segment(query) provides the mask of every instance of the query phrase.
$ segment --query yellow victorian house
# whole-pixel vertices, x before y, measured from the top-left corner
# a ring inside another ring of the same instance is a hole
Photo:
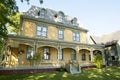
[[[75,17],[71,17],[65,14],[64,12],[60,11],[55,11],[47,8],[43,8],[34,6],[32,6],[29,10],[22,15],[21,14],[20,21],[20,31],[18,35],[9,35],[8,42],[8,55],[9,55],[6,60],[7,60],[9,64],[6,65],[13,66],[26,66],[30,65],[29,59],[28,61],[29,56],[33,57],[36,53],[39,53],[41,57],[41,58],[37,65],[44,65],[61,66],[65,66],[65,64],[70,62],[71,61],[75,61],[79,63],[81,67],[82,66],[89,66],[93,65],[92,60],[94,53],[98,52],[102,54],[104,59],[104,50],[103,45],[91,44],[88,43],[87,38],[87,34],[88,30],[81,27],[80,24],[79,22],[78,24],[78,19]]]

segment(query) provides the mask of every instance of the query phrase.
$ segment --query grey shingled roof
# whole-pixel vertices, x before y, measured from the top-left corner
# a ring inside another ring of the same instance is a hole
[[[35,17],[36,18],[40,18],[40,16],[38,16],[38,12],[42,10],[43,9],[46,11],[46,15],[45,19],[56,22],[55,19],[55,15],[57,14],[58,16],[59,12],[62,12],[64,15],[63,22],[62,23],[67,25],[68,24],[74,26],[71,21],[76,18],[77,20],[77,27],[80,27],[82,29],[88,30],[84,28],[83,27],[80,23],[80,22],[76,17],[72,17],[65,14],[61,11],[57,11],[47,8],[43,8],[39,7],[35,6],[32,5],[30,9],[26,12],[25,11],[24,15],[29,16]]]

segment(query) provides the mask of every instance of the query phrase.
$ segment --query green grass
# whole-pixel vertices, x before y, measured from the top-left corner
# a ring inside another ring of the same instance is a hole
[[[72,74],[65,72],[45,72],[39,73],[23,74],[14,74],[4,75],[0,75],[0,80],[120,80],[120,67],[107,67],[109,68],[104,68],[100,70],[100,69],[93,68],[89,69],[84,69],[83,68],[82,73],[78,74]]]

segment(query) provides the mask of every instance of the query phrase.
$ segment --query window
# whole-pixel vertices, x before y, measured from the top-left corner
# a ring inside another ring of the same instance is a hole
[[[40,18],[45,18],[45,10],[43,8],[40,13]]]
[[[41,26],[37,26],[37,36],[47,37],[47,27]]]
[[[80,36],[78,32],[73,32],[73,41],[80,41]]]
[[[82,50],[82,61],[85,61],[86,59],[85,50]]]
[[[89,61],[91,61],[91,54],[89,52]]]
[[[58,18],[58,22],[63,22],[63,14],[61,13],[59,13]]]
[[[63,50],[59,50],[58,54],[58,58],[59,60],[63,60]]]
[[[111,56],[111,60],[115,60],[115,56]]]
[[[63,39],[64,38],[64,34],[63,30],[59,30],[58,33],[58,35],[59,39]]]
[[[71,20],[71,23],[75,26],[79,25],[77,23],[77,18],[75,18]]]
[[[34,53],[33,47],[29,46],[27,46],[27,60],[30,56],[33,57],[33,51]]]
[[[76,60],[76,51],[72,49],[71,52],[71,60]]]
[[[43,50],[43,59],[46,60],[50,60],[50,48],[48,47],[44,47]]]

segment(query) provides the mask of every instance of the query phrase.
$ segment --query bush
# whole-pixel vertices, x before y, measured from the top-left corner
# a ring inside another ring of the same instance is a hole
[[[96,54],[95,56],[94,54],[93,61],[95,63],[96,67],[100,69],[101,68],[102,68],[103,63],[103,59],[101,54]]]

